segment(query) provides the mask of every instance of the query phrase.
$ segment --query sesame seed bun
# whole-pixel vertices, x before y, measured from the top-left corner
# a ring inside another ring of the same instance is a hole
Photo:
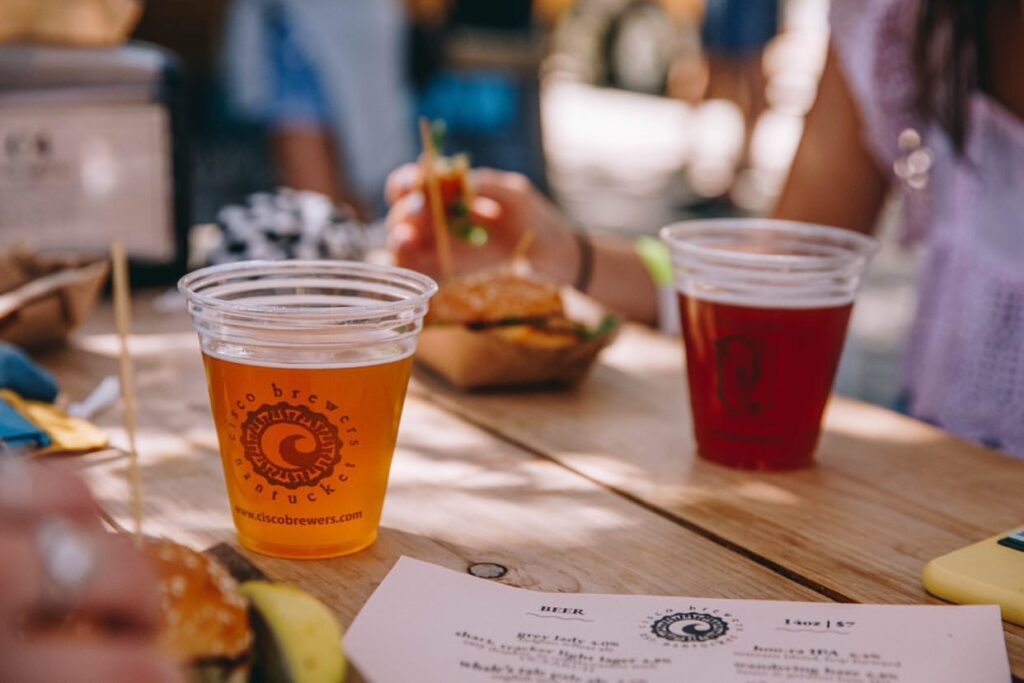
[[[162,619],[160,646],[185,665],[193,666],[213,663],[233,666],[249,658],[253,639],[245,601],[234,578],[217,562],[191,549],[164,539],[147,539],[144,550],[159,575]]]
[[[437,324],[464,324],[499,323],[510,320],[531,320],[563,315],[563,306],[558,289],[549,283],[517,275],[511,272],[500,270],[482,272],[454,279],[443,286],[430,304],[427,322]]]

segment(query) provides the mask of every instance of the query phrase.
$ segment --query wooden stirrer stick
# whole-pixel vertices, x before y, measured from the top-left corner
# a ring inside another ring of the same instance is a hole
[[[435,161],[436,157],[430,125],[426,118],[421,118],[419,122],[422,147],[421,168],[434,229],[436,246],[443,280],[450,279],[453,274],[453,268],[448,228],[441,196],[439,182],[436,174]]]
[[[136,543],[142,545],[142,522],[141,481],[136,444],[136,422],[133,366],[128,347],[128,336],[131,328],[130,313],[130,288],[126,255],[122,244],[118,241],[113,241],[111,249],[113,272],[113,294],[116,326],[120,344],[120,378],[124,417],[124,424],[128,439],[129,451],[129,481],[130,505]]]
[[[519,261],[526,258],[528,252],[535,238],[535,234],[533,229],[527,229],[520,237],[513,249],[509,258],[509,263],[513,265]]]

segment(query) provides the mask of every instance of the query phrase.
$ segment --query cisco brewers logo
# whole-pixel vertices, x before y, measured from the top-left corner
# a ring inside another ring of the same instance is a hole
[[[342,443],[336,427],[322,414],[304,406],[281,402],[271,405],[265,404],[250,412],[241,428],[241,443],[246,457],[254,471],[270,483],[291,489],[314,486],[330,475],[341,459]]]
[[[742,625],[731,613],[716,609],[708,609],[690,605],[684,610],[668,609],[653,615],[643,621],[641,635],[645,640],[668,647],[703,647],[726,644],[735,640],[742,631]]]

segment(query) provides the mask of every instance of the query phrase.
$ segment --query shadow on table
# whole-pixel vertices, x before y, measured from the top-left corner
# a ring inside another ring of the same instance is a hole
[[[171,442],[167,437],[159,444],[160,448],[144,452],[140,465],[144,533],[155,536],[166,536],[202,547],[234,537],[219,455],[207,449],[196,448],[189,439],[183,437]],[[117,527],[126,530],[131,529],[129,460],[126,452],[112,449],[86,458],[79,469],[102,508]],[[145,430],[140,430],[140,444],[145,442]]]

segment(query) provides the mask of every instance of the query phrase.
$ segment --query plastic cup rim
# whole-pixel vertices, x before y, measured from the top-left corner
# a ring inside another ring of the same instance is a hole
[[[250,260],[209,266],[192,271],[179,279],[177,287],[191,305],[224,312],[232,312],[250,316],[272,316],[281,318],[314,320],[326,318],[337,320],[340,315],[362,319],[391,315],[426,304],[438,289],[437,283],[430,277],[406,268],[343,260],[290,259],[286,260]],[[334,275],[337,281],[344,281],[346,277],[375,276],[390,285],[410,287],[409,297],[392,302],[349,305],[333,305],[300,309],[289,305],[243,303],[201,293],[193,288],[196,284],[214,276],[285,275]]]
[[[838,267],[859,259],[868,260],[878,252],[881,244],[875,238],[847,229],[797,221],[761,218],[715,218],[687,220],[672,223],[660,229],[659,236],[675,257],[677,253],[692,257],[731,261],[741,266],[784,266],[815,263],[824,266],[834,265]],[[801,254],[767,254],[736,251],[687,241],[686,237],[693,237],[716,228],[727,229],[743,228],[754,231],[772,231],[788,233],[797,238],[814,236],[829,238],[840,244],[845,243],[850,245],[848,253],[827,255]]]

